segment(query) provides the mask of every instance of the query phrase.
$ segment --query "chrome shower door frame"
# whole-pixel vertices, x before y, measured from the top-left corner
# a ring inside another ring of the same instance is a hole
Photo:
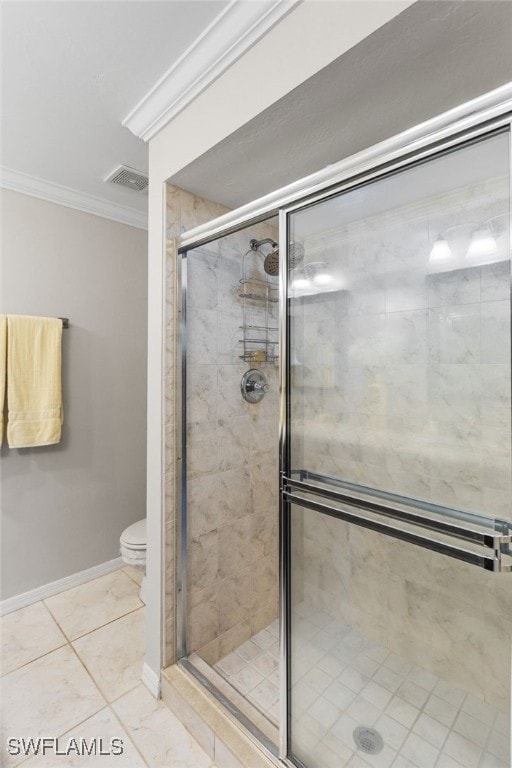
[[[175,355],[176,385],[175,453],[176,459],[175,467],[176,543],[176,571],[175,575],[176,593],[175,657],[178,661],[187,656],[187,614],[188,610],[187,591],[187,484],[186,480],[187,466],[187,399],[186,395],[187,377],[187,252],[178,251],[176,258],[176,285],[175,296],[176,308],[175,312],[177,331]]]
[[[289,671],[290,659],[290,542],[289,487],[290,459],[289,426],[290,338],[288,308],[288,273],[289,217],[293,212],[417,164],[443,152],[453,150],[500,130],[508,130],[510,143],[512,123],[512,82],[447,112],[321,171],[183,234],[178,251],[178,261],[183,263],[178,292],[181,298],[181,319],[178,343],[178,361],[182,371],[179,388],[181,395],[181,424],[177,438],[177,497],[179,501],[177,529],[178,574],[177,613],[177,659],[187,656],[186,627],[187,512],[186,505],[186,255],[188,251],[279,214],[280,286],[279,290],[280,384],[279,431],[280,490],[279,515],[280,544],[279,583],[280,611],[281,712],[279,757],[286,765],[299,765],[296,761],[290,762],[289,705],[290,681]]]
[[[423,535],[403,529],[400,524],[406,518],[420,518],[413,513],[406,513],[385,504],[359,498],[342,488],[320,489],[310,485],[302,479],[302,472],[292,466],[290,458],[290,394],[291,353],[289,307],[289,298],[287,286],[288,269],[284,258],[281,268],[280,338],[281,344],[280,502],[281,550],[281,668],[284,672],[281,685],[281,733],[280,754],[295,765],[303,768],[302,762],[291,754],[291,610],[291,556],[290,549],[291,507],[292,503],[344,520],[491,571],[512,573],[511,549],[512,545],[512,521],[496,520],[496,529],[490,528],[488,534],[473,530],[469,519],[484,521],[484,516],[467,515],[467,525],[434,520],[427,530],[434,531],[453,528],[454,545],[436,541],[435,536]],[[461,131],[459,121],[453,125],[452,130],[444,129],[442,140],[434,134],[429,137],[429,143],[416,149],[415,142],[405,146],[394,161],[375,158],[375,167],[352,178],[286,206],[280,212],[280,248],[286,254],[290,237],[290,215],[319,203],[407,169],[448,152],[454,152],[463,147],[501,132],[508,134],[509,163],[512,163],[512,103],[509,99],[500,112],[490,120],[487,111],[476,112]],[[387,517],[384,522],[376,522],[354,512],[361,502],[363,509],[380,509]],[[462,544],[480,537],[484,553],[476,555]],[[336,514],[332,505],[318,503],[318,496],[329,499],[335,504],[349,505],[347,512],[341,510]],[[425,508],[435,512],[446,513],[450,510],[426,504]],[[512,201],[512,164],[509,168],[510,196]],[[320,482],[331,479],[318,476]],[[301,480],[293,479],[297,474],[301,475]],[[461,522],[466,517],[460,513]],[[372,489],[365,489],[373,496]]]

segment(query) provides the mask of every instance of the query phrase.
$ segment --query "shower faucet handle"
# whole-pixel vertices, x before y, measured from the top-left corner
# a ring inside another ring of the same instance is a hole
[[[259,403],[264,396],[269,390],[269,385],[263,373],[257,369],[249,369],[243,376],[241,382],[241,391],[242,395],[247,402],[254,403]]]
[[[264,383],[260,381],[250,380],[247,384],[247,391],[260,391],[264,393],[268,392],[269,388],[268,383]]]

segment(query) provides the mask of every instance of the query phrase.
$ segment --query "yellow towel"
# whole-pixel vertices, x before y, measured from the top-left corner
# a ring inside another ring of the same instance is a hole
[[[4,423],[5,392],[6,390],[6,371],[7,339],[7,317],[1,314],[0,319],[0,447],[3,441]]]
[[[8,327],[7,336],[8,343],[7,356],[7,390],[8,412],[7,435],[9,447],[14,448],[34,447],[54,444],[60,442],[62,419],[61,357],[62,323],[58,318],[44,318],[14,315],[8,315],[7,320]]]

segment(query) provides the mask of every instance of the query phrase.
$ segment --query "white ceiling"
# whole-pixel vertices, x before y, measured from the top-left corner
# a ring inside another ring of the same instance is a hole
[[[171,178],[172,183],[232,208],[271,191],[512,79],[512,1],[420,0]],[[103,182],[103,178],[120,163],[147,172],[147,146],[121,123],[145,95],[218,16],[232,6],[231,0],[110,0],[78,2],[4,0],[1,4],[1,70],[2,100],[0,164],[9,169],[141,212],[147,208],[147,197]]]
[[[59,2],[7,0],[1,3],[1,166],[141,211],[147,209],[147,197],[117,186],[104,184],[102,179],[120,163],[147,173],[147,145],[122,126],[122,121],[157,81],[228,4],[230,0],[115,1]]]

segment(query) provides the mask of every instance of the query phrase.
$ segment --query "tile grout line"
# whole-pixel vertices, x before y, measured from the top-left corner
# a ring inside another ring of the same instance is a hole
[[[96,689],[99,693],[101,698],[104,702],[100,708],[89,714],[81,720],[71,726],[61,733],[57,734],[56,738],[60,738],[73,729],[77,728],[92,717],[93,717],[108,707],[108,703],[96,684],[96,683],[87,670],[84,668],[87,676],[91,681]],[[50,654],[67,646],[69,646],[74,654],[78,659],[79,663],[83,667],[82,661],[78,656],[74,648],[72,648],[71,644],[68,640],[65,645],[63,645],[56,649],[33,660],[36,661]],[[31,756],[28,756],[20,762],[15,764],[14,768],[31,759]],[[12,670],[17,671],[19,670]]]
[[[41,604],[46,611],[51,622],[53,622],[63,637],[63,642],[59,645],[15,667],[7,672],[0,674],[0,679],[14,672],[43,657],[65,646],[69,641],[67,637],[58,623],[45,604],[43,599],[41,600],[19,609],[20,611],[37,606]],[[11,616],[16,615],[17,611],[12,612],[12,613],[0,618],[0,625],[4,619],[5,620],[7,616]]]
[[[78,659],[81,665],[84,669],[89,678],[90,677],[98,691],[99,691],[102,697],[105,701],[108,707],[109,703],[105,695],[101,689],[91,673],[73,645],[71,641],[69,644],[75,655]]]
[[[105,701],[105,705],[108,706],[108,702],[106,698],[96,682],[73,646],[71,642],[69,642],[69,646],[87,675],[91,680],[98,691],[101,697]]]
[[[49,650],[30,660],[23,663],[9,671],[1,675],[0,679],[3,679],[9,675],[20,670],[37,661],[49,655],[54,652],[63,648],[67,645],[69,645],[69,641],[65,637],[65,642],[58,646]]]
[[[140,606],[119,616],[118,617],[100,625],[94,629],[88,631],[81,635],[69,640],[70,643],[73,643],[89,635],[114,623],[119,620],[123,619],[130,615],[145,608],[144,603]]]
[[[39,601],[46,611],[48,615],[50,618],[50,620],[54,622],[59,630],[63,635],[66,640],[68,640],[67,636],[64,632],[62,628],[57,620],[49,608],[46,604],[45,599],[41,599],[43,600]],[[37,606],[38,603],[33,604]]]
[[[139,754],[143,762],[147,768],[151,768],[148,762],[132,737],[130,733],[127,725],[123,722],[121,718],[111,705],[109,705],[108,708],[112,713],[116,720],[127,735],[136,752]],[[136,686],[128,692],[129,693],[134,690],[138,686]],[[123,696],[121,696],[114,700],[116,701]],[[140,685],[141,683],[137,684]]]
[[[91,681],[98,692],[100,696],[104,703],[102,707],[91,714],[72,727],[76,727],[84,722],[99,712],[106,707],[109,707],[109,703],[101,690],[74,647],[71,640],[65,634],[66,640],[66,645],[69,647],[88,677]],[[55,619],[56,623],[58,624],[57,620]],[[64,644],[61,648],[65,647]],[[102,627],[98,627],[99,630]],[[44,654],[45,656],[49,654]],[[70,729],[66,729],[69,731]],[[63,732],[66,733],[67,731]]]
[[[64,631],[63,627],[61,625],[58,620],[51,611],[51,610],[44,600],[41,601],[52,618],[57,625],[60,631],[61,631],[65,638],[67,643],[71,642],[68,636]]]
[[[68,640],[67,643],[83,668],[87,676],[92,682],[94,686],[99,693],[104,703],[100,708],[69,728],[61,734],[57,735],[59,739],[68,732],[78,727],[94,716],[106,709],[112,713],[123,728],[132,744],[141,757],[146,766],[148,766],[147,762],[136,746],[128,731],[123,723],[112,708],[106,697],[101,690],[91,674],[73,646],[71,641]],[[132,691],[142,683],[140,682],[128,691],[120,695],[116,700],[129,693]]]
[[[114,717],[117,722],[125,732],[129,740],[135,750],[140,756],[143,762],[147,768],[151,768],[148,763],[134,742],[127,728],[109,704],[107,704],[72,726],[62,733],[57,735],[56,739],[61,739],[67,733],[78,728],[81,725],[87,722],[88,720],[104,711],[110,712]],[[15,764],[12,768],[16,768],[29,760],[33,759],[33,756],[25,756],[22,761]]]
[[[145,689],[146,687],[141,679],[138,683],[131,688],[125,692],[116,697],[109,702],[109,706],[111,706],[116,703],[122,698],[128,694],[129,693],[133,692],[139,685],[143,685]],[[156,699],[154,700],[158,701],[161,699]]]
[[[28,665],[45,657],[57,650],[61,649],[67,645],[72,645],[75,641],[87,636],[98,630],[103,628],[114,622],[140,610],[146,606],[142,605],[141,607],[129,612],[98,627],[71,640],[65,634],[61,627],[51,614],[51,618],[54,620],[64,637],[64,642],[57,646],[39,655],[0,675],[0,679],[1,679],[12,673],[22,669]],[[32,605],[37,605],[37,602]]]
[[[120,570],[122,570],[130,579],[136,583],[140,590],[140,588],[141,584],[132,576],[125,570],[125,567],[121,567]],[[134,567],[136,566],[131,566]]]
[[[61,625],[56,617],[51,613],[51,609],[45,605],[48,611],[50,611],[52,617],[57,624],[59,628],[66,638],[67,642],[73,642],[95,631],[112,623],[117,620],[145,607],[145,605],[139,598],[140,605],[135,608],[120,615],[115,618],[105,622],[92,629],[88,630],[74,638],[70,638]]]
[[[142,675],[138,683],[128,690],[121,694],[111,701],[108,700],[106,694],[101,690],[92,673],[88,668],[85,661],[81,657],[79,653],[73,644],[76,641],[70,641],[69,644],[86,672],[93,681],[108,706],[112,703],[133,690],[142,683]],[[142,609],[139,608],[112,621],[97,628],[101,629],[121,619],[126,618],[124,617]],[[93,630],[85,635],[81,636],[75,640],[81,639],[97,630]]]

